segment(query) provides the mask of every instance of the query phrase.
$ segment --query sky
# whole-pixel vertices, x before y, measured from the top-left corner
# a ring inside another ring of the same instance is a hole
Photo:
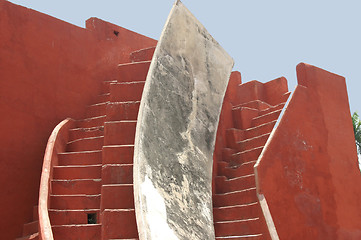
[[[357,111],[361,114],[361,6],[361,0],[345,0],[341,1],[329,0],[304,0],[300,1],[278,0],[260,0],[256,1],[246,0],[182,0],[187,7],[231,56],[235,61],[234,70],[241,71],[243,83],[253,80],[266,82],[282,76],[288,79],[290,92],[296,87],[296,64],[303,62],[316,66],[345,77],[348,90],[351,112]],[[106,0],[102,1],[90,0],[64,0],[60,1],[38,0],[11,0],[11,2],[42,12],[81,27],[85,27],[85,20],[91,17],[97,17],[155,39],[159,39],[163,27],[174,2],[173,0]]]

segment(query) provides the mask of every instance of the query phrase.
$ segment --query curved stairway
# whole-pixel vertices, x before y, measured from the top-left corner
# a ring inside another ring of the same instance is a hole
[[[217,174],[215,178],[215,193],[213,201],[214,209],[214,223],[216,235],[216,239],[254,240],[263,239],[271,239],[269,233],[257,196],[254,170],[253,168],[267,141],[290,94],[287,88],[287,83],[285,79],[281,78],[264,84],[257,81],[252,81],[237,86],[237,93],[235,103],[231,109],[232,123],[233,127],[226,130],[226,143],[222,151],[222,158],[218,161]],[[278,90],[274,92],[269,91],[267,84]]]
[[[87,107],[85,119],[76,121],[77,127],[69,130],[69,140],[65,152],[58,154],[59,165],[54,167],[49,214],[55,240],[89,239],[138,239],[138,234],[135,217],[133,191],[133,151],[136,122],[142,93],[154,47],[133,52],[130,57],[131,62],[119,65],[118,80],[104,81],[102,90],[95,103]],[[214,222],[217,239],[271,239],[257,198],[253,166],[256,162],[268,138],[289,95],[288,90],[281,86],[285,82],[278,79],[264,84],[253,81],[237,86],[236,101],[231,110],[233,126],[226,130],[226,143],[223,149],[222,159],[218,163],[217,175],[215,179],[214,212]],[[34,221],[24,225],[23,237],[17,239],[38,239],[37,207],[34,207]],[[267,85],[279,90],[274,92],[266,89],[272,89]]]
[[[104,239],[138,239],[138,232],[136,226],[133,195],[133,149],[136,123],[140,100],[154,47],[133,52],[130,57],[132,62],[118,66],[118,80],[108,81],[103,82],[102,90],[95,103],[87,107],[85,119],[76,121],[76,128],[69,129],[69,141],[66,147],[66,151],[58,154],[58,165],[53,167],[53,176],[51,182],[51,189],[49,213],[54,239],[64,240],[81,239]],[[39,239],[38,232],[37,207],[34,207],[34,221],[24,224],[23,237],[17,239]],[[119,228],[119,223],[125,227]]]

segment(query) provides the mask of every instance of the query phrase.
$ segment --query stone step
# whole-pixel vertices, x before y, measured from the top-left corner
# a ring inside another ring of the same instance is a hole
[[[214,220],[215,222],[220,221],[230,221],[238,219],[249,219],[254,218],[258,216],[260,212],[260,207],[258,202],[254,202],[252,203],[243,205],[239,205],[223,207],[217,207],[213,208],[213,212]]]
[[[144,80],[142,81],[132,82],[128,82],[114,83],[110,85],[110,102],[123,102],[136,101],[140,101],[142,95],[145,82]]]
[[[214,239],[219,240],[264,240],[268,239],[264,237],[263,234],[254,234],[250,235],[234,236],[230,236],[226,235],[228,236],[217,237]]]
[[[132,184],[111,184],[107,185],[103,185],[102,188],[101,192],[102,196],[101,208],[102,210],[107,209],[134,209],[134,205],[133,186]]]
[[[138,62],[122,64],[118,65],[118,82],[124,82],[141,81],[145,81],[149,68],[151,61],[141,61],[143,62]]]
[[[237,144],[236,145],[237,142],[252,138],[269,133],[271,133],[277,121],[277,120],[271,122],[260,125],[256,127],[252,127],[244,130],[234,128],[228,129],[226,131],[226,135],[227,147],[234,148],[236,148]]]
[[[138,233],[136,220],[135,213],[135,209],[105,209],[102,213],[102,239],[131,239],[138,238]]]
[[[80,194],[82,195],[51,195],[50,198],[51,198],[50,205],[50,209],[59,210],[78,210],[95,209],[99,209],[100,203],[100,194],[94,195],[86,195]]]
[[[254,100],[245,103],[234,106],[233,109],[236,109],[244,107],[255,109],[261,111],[269,109],[272,106],[260,100]]]
[[[49,209],[49,217],[51,221],[52,225],[61,225],[82,224],[88,224],[89,220],[95,220],[97,224],[98,223],[100,222],[100,209],[92,209],[82,210],[84,209],[76,210],[61,210]],[[89,218],[91,213],[92,214],[91,219],[90,219]],[[95,219],[93,219],[94,213],[95,215]]]
[[[133,182],[133,164],[104,164],[102,168],[102,184],[132,184]]]
[[[69,142],[80,139],[85,138],[97,137],[104,136],[104,127],[102,126],[98,127],[88,128],[78,128],[70,129],[69,132]]]
[[[110,96],[110,84],[116,83],[119,81],[115,80],[112,80],[108,81],[104,81],[102,84],[102,90],[101,88],[102,95],[104,95],[109,94],[109,98]]]
[[[99,116],[76,121],[77,127],[80,128],[86,128],[99,127],[104,125],[104,122],[106,117],[105,115],[103,116]]]
[[[228,179],[224,176],[218,176],[215,178],[216,192],[217,193],[224,193],[237,191],[251,188],[256,186],[255,179],[255,175],[253,174],[249,174],[251,175],[247,175],[231,179]]]
[[[214,195],[213,203],[214,207],[220,207],[231,206],[249,204],[258,201],[258,199],[256,193],[256,188],[254,187],[255,188],[246,189],[227,193],[217,194]]]
[[[27,223],[23,225],[23,236],[27,236],[32,235],[38,232],[39,221],[34,221]]]
[[[155,46],[153,47],[151,47],[142,49],[135,51],[130,54],[130,60],[133,62],[149,61],[151,60],[155,50]]]
[[[133,120],[125,120],[123,121],[119,121],[105,122],[105,132],[104,145],[134,145],[136,127],[137,121]]]
[[[110,145],[108,146],[104,146],[103,149],[103,164],[131,164],[133,163],[134,145]]]
[[[76,224],[78,225],[56,225],[52,226],[52,228],[54,239],[65,240],[77,240],[81,239],[92,240],[97,240],[101,239],[101,225],[99,224],[84,224],[80,225]]]
[[[85,179],[101,179],[101,169],[102,165],[100,164],[98,165],[82,165],[60,166],[54,166],[53,169],[53,179],[56,180],[64,180]]]
[[[99,103],[108,102],[110,101],[110,92],[106,92],[108,93],[105,93],[98,95],[96,100],[98,100],[95,102]]]
[[[52,180],[51,185],[52,183],[52,193],[55,195],[63,195],[82,194],[91,195],[100,194],[101,192],[101,184],[102,180],[100,179],[77,179],[73,180]]]
[[[104,144],[104,136],[100,136],[96,137],[93,137],[78,139],[67,143],[67,148],[66,146],[67,152],[92,151],[97,150],[102,150],[102,148]]]
[[[137,120],[138,113],[140,104],[140,101],[128,101],[126,102],[112,102],[107,105],[106,110],[106,121],[112,121],[131,120]]]
[[[259,126],[263,124],[272,122],[273,121],[277,120],[282,110],[278,110],[262,115],[257,116],[259,117],[255,117],[252,119],[252,123],[251,126],[254,127]]]
[[[225,221],[215,222],[214,227],[215,225],[215,231],[216,237],[223,236],[230,236],[251,235],[259,235],[261,227],[262,227],[261,222],[259,218],[253,218],[251,219],[246,219],[229,221]]]
[[[237,142],[237,150],[241,152],[242,152],[256,148],[261,147],[265,145],[270,135],[271,134],[267,133],[265,134],[248,139],[242,140],[244,141]]]
[[[229,167],[228,163],[224,162],[219,162],[218,165],[218,175],[228,177],[226,178],[231,179],[247,175],[253,174],[254,172],[254,165],[255,165],[257,161],[255,160],[256,161],[252,161],[246,162],[238,166]]]
[[[259,116],[259,110],[258,110],[251,108],[246,107],[242,107],[240,108],[236,108],[232,110],[232,114],[235,128],[244,130],[248,128],[252,127],[252,120],[258,116]]]
[[[260,111],[259,114],[260,115],[264,115],[272,112],[278,110],[282,110],[284,108],[285,104],[284,102],[279,104],[278,104],[274,106],[272,106],[268,109]]]
[[[39,233],[36,233],[29,235],[18,238],[15,239],[17,240],[38,240],[39,238]]]
[[[256,148],[234,154],[233,153],[232,158],[229,164],[230,167],[239,166],[247,162],[256,161],[261,153],[263,149],[263,146]]]
[[[58,156],[59,165],[64,165],[62,166],[71,165],[92,165],[101,164],[102,162],[102,150],[97,150],[93,151],[87,151],[73,152],[69,152],[59,153]]]
[[[93,117],[97,117],[106,115],[106,107],[109,102],[109,101],[105,102],[102,102],[90,105],[86,107],[86,117],[90,118]]]

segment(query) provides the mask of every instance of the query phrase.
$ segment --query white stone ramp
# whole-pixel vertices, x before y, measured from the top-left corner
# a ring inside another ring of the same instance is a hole
[[[135,204],[138,230],[140,239],[163,239],[167,240],[178,239],[215,239],[213,224],[212,203],[212,173],[213,155],[216,133],[223,99],[233,65],[233,60],[179,0],[174,5],[168,18],[157,46],[151,63],[143,93],[138,118],[135,143],[134,162],[134,184]]]

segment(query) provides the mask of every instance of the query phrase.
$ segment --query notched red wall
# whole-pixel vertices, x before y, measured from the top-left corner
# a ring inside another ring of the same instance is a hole
[[[1,161],[0,176],[0,181],[2,192],[0,200],[1,212],[0,227],[2,234],[2,239],[12,239],[22,234],[22,224],[31,220],[32,214],[32,206],[37,204],[39,182],[43,156],[47,140],[54,127],[66,117],[81,118],[86,105],[91,104],[93,99],[98,95],[102,81],[114,79],[117,64],[129,61],[129,53],[135,50],[155,46],[157,41],[95,18],[89,19],[87,23],[87,29],[83,29],[41,13],[0,0],[0,79],[1,83],[0,92],[0,123],[2,137],[0,141],[1,146],[0,157]]]
[[[279,124],[273,135],[269,140],[260,158],[260,164],[257,169],[258,177],[258,191],[264,194],[269,206],[280,239],[361,239],[361,203],[361,177],[359,169],[349,108],[345,79],[342,77],[312,66],[300,63],[297,68],[298,81],[299,83]]]

